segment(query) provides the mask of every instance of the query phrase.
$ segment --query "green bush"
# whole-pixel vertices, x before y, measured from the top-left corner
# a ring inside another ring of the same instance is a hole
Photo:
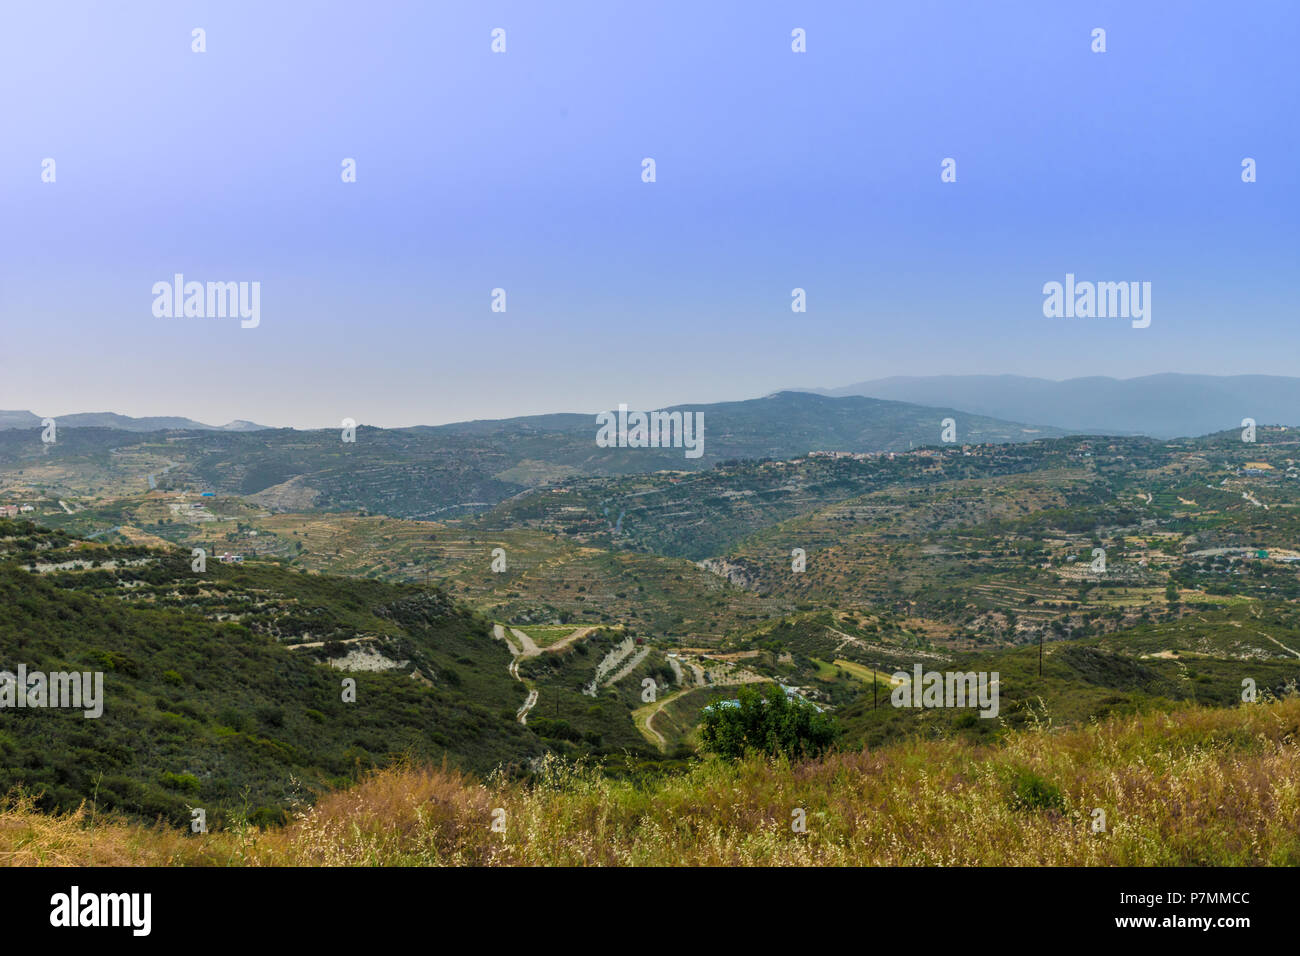
[[[170,772],[164,772],[161,776],[161,780],[164,786],[170,789],[184,791],[182,792],[197,794],[200,789],[200,781],[193,774],[185,773],[178,774]]]
[[[725,758],[734,759],[753,753],[797,759],[818,756],[827,750],[840,732],[833,719],[819,712],[807,701],[786,694],[779,686],[772,684],[762,690],[752,685],[740,687],[736,705],[718,701],[704,709],[700,735],[701,744],[705,749]]]
[[[1036,773],[1026,769],[1016,771],[1011,784],[1011,804],[1013,809],[1030,811],[1049,810],[1064,812],[1065,808],[1064,798],[1059,788]]]

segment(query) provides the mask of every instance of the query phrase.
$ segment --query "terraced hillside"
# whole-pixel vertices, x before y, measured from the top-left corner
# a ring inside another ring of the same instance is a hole
[[[842,501],[760,530],[706,565],[763,595],[806,603],[888,610],[930,622],[928,632],[954,649],[1034,641],[1044,631],[1051,638],[1104,633],[1148,618],[1188,614],[1205,605],[1289,601],[1300,595],[1300,491],[1292,444],[1108,442],[1066,439],[1068,468],[1047,456],[1041,469],[1022,475],[934,482],[923,488],[896,486]],[[789,556],[796,546],[807,552],[804,571],[795,573]],[[1267,471],[1245,468],[1249,462],[1272,463]]]

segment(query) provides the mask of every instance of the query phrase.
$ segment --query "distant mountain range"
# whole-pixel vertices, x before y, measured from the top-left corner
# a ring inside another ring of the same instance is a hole
[[[941,420],[951,416],[957,423],[956,441],[993,443],[1023,441],[1066,434],[1060,429],[1003,421],[950,408],[931,408],[855,396],[838,398],[792,390],[756,399],[697,405],[680,405],[661,410],[671,412],[703,412],[706,420],[705,442],[710,457],[791,457],[814,449],[858,452],[900,450],[941,442]],[[644,471],[648,458],[658,459],[658,467],[682,467],[682,450],[650,449],[602,449],[595,446],[596,424],[593,414],[563,413],[384,430],[476,440],[516,449],[523,457],[583,466],[595,459],[601,471]],[[135,432],[190,430],[234,432],[278,431],[245,420],[214,427],[182,417],[131,417],[108,412],[57,416],[59,428],[106,428]],[[0,411],[0,429],[36,429],[43,419],[30,411]]]
[[[706,411],[707,439],[715,452],[741,457],[782,457],[813,449],[856,451],[897,450],[938,441],[938,421],[945,417],[958,418],[958,442],[1004,442],[1071,434],[1145,435],[1156,438],[1199,436],[1237,428],[1245,417],[1261,424],[1300,425],[1300,378],[1257,375],[1229,376],[1161,374],[1127,379],[1096,376],[1059,381],[1010,375],[894,377],[865,381],[838,388],[799,388],[778,392],[761,399],[672,407],[668,411]],[[593,415],[564,413],[413,427],[410,431],[505,441],[522,449],[540,439],[545,446],[526,456],[553,461],[554,440],[559,434],[580,439],[575,466],[590,454]],[[217,427],[177,416],[133,417],[107,412],[56,416],[60,428],[108,428],[133,432],[184,430],[254,432],[274,429],[241,419]],[[0,430],[40,428],[42,417],[25,411],[0,411]],[[790,396],[818,396],[824,399],[862,398],[876,401],[872,403],[819,403]],[[637,471],[646,457],[638,456]]]
[[[805,392],[787,391],[756,399],[696,405],[671,406],[663,411],[703,413],[707,453],[714,458],[787,458],[815,450],[855,452],[896,451],[941,443],[942,420],[951,416],[955,422],[957,443],[997,443],[1027,441],[1066,434],[1062,429],[1004,421],[951,408],[930,408],[908,403],[853,396],[816,396]],[[592,447],[595,433],[594,416],[586,414],[559,414],[421,427],[411,430],[518,443],[545,436],[550,447],[560,434],[575,441],[573,465],[588,461],[598,449]],[[632,452],[632,462],[641,462],[649,451],[663,457],[662,467],[682,467],[682,452],[643,449]],[[645,467],[635,463],[627,468],[613,466],[612,471],[642,471]],[[624,456],[600,453],[596,458],[620,458]],[[524,457],[548,457],[539,450]]]
[[[1228,376],[1161,374],[1134,378],[1084,377],[1061,381],[1006,375],[895,377],[866,381],[840,388],[803,390],[826,396],[864,396],[923,405],[959,408],[971,414],[1054,426],[1076,433],[1133,435],[1138,434],[1159,438],[1198,436],[1239,427],[1243,418],[1252,418],[1259,424],[1300,424],[1300,378],[1257,375]]]
[[[136,418],[109,412],[81,413],[59,416],[55,419],[58,427],[90,427],[111,428],[125,431],[146,432],[169,430],[201,430],[241,432],[262,430],[268,428],[249,421],[237,420],[218,426],[207,425],[184,417],[164,416],[153,416]],[[0,410],[0,429],[24,429],[41,427],[43,418],[27,410]]]
[[[140,456],[171,463],[161,487],[190,487],[248,496],[275,510],[367,510],[401,517],[442,518],[490,507],[530,488],[578,476],[615,476],[660,471],[699,471],[732,459],[791,459],[813,451],[890,452],[943,444],[945,419],[953,419],[953,440],[960,444],[1023,442],[1064,435],[1061,429],[1028,426],[955,410],[854,396],[837,398],[785,391],[762,399],[674,407],[665,411],[703,414],[703,454],[688,458],[686,447],[623,447],[599,443],[595,414],[565,414],[394,429],[359,427],[352,442],[344,442],[339,429],[190,430],[191,441],[172,442],[142,423],[187,419],[130,419],[135,435],[125,435],[120,427],[67,427],[82,416],[61,416],[57,444],[43,445],[35,432],[11,428],[0,432],[0,470],[25,467],[25,462],[79,462],[99,486],[144,487],[148,475],[131,471]],[[134,449],[138,456],[105,456],[109,449]]]

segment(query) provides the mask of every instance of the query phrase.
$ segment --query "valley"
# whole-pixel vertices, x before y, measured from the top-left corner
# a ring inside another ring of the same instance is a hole
[[[470,483],[455,498],[499,497],[495,504],[447,508],[444,476],[466,475],[462,443],[482,441],[482,426],[431,430],[450,445],[428,455],[415,433],[371,435],[366,468],[354,472],[344,459],[359,452],[319,433],[289,436],[286,445],[228,468],[205,433],[108,433],[67,428],[55,451],[18,445],[5,431],[0,498],[18,512],[0,525],[0,563],[10,607],[0,637],[5,660],[39,653],[61,663],[105,666],[112,701],[99,734],[73,733],[63,759],[37,762],[51,731],[29,720],[6,730],[7,784],[40,788],[49,809],[68,809],[93,791],[110,808],[180,821],[187,799],[232,814],[241,792],[266,823],[358,774],[405,759],[444,760],[467,771],[529,777],[545,755],[593,761],[615,777],[669,772],[697,757],[700,715],[749,685],[775,685],[838,720],[847,750],[923,737],[992,739],[1046,718],[1064,724],[1189,705],[1230,706],[1248,680],[1266,700],[1294,695],[1300,675],[1300,498],[1294,429],[1264,428],[1253,445],[1228,434],[1176,440],[1066,436],[1003,444],[809,450],[789,458],[725,459],[702,469],[607,473],[606,464],[574,463],[567,438],[523,437],[533,487]],[[889,695],[913,666],[1001,673],[1002,711],[994,722],[959,711],[896,708]],[[328,476],[339,468],[367,506],[341,510]],[[216,435],[220,441],[269,441],[262,431]],[[347,704],[329,687],[355,680],[355,703]],[[382,510],[397,490],[406,504],[395,514]],[[223,686],[241,688],[225,706],[215,694]]]

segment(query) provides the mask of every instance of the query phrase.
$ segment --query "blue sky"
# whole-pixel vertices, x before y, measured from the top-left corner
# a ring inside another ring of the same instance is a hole
[[[1299,374],[1300,80],[1294,67],[1300,4],[953,2],[859,3],[660,2],[651,3],[6,3],[0,19],[0,323],[10,344],[0,378],[0,406],[54,414],[100,410],[313,426],[355,420],[389,426],[535,413],[725,400],[900,374],[1136,375],[1160,372]],[[1138,330],[1122,319],[1045,319],[1041,287],[1070,271],[1083,280],[1152,282],[1152,326]],[[151,286],[179,272],[191,280],[261,282],[261,322],[153,317]],[[793,287],[807,289],[808,312],[790,312]],[[957,160],[957,183],[939,182],[944,157]],[[1241,183],[1242,158],[1257,160],[1258,182]],[[506,288],[508,312],[489,311],[494,287]],[[807,54],[790,51],[793,28],[807,30]],[[356,158],[357,183],[340,182],[343,158]],[[641,182],[642,157],[656,159],[657,183]],[[506,29],[507,53],[490,52],[494,27]],[[1107,53],[1090,51],[1093,28],[1106,29]],[[206,30],[206,53],[191,52],[192,28]],[[40,182],[44,158],[56,159],[56,183]]]

